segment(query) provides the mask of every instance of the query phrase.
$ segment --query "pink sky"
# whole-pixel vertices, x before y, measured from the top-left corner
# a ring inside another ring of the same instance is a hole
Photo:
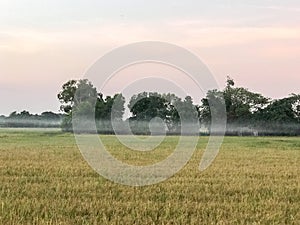
[[[242,8],[249,17],[238,14],[233,18],[225,13],[213,17],[214,9],[209,13],[192,14],[192,7],[185,9],[185,14],[147,17],[130,11],[130,7],[121,5],[110,13],[117,18],[110,18],[109,12],[101,17],[94,17],[90,18],[84,14],[75,19],[67,13],[62,23],[50,23],[51,19],[45,19],[40,23],[25,20],[34,16],[33,20],[39,17],[34,11],[20,16],[19,20],[25,19],[23,24],[13,16],[18,14],[2,15],[2,19],[0,35],[0,99],[1,103],[0,114],[8,114],[13,111],[26,109],[34,113],[50,110],[57,111],[59,107],[59,103],[56,98],[62,84],[72,78],[82,78],[84,73],[95,60],[114,48],[134,42],[149,40],[163,41],[175,44],[185,48],[196,54],[211,70],[220,86],[224,86],[227,74],[235,79],[237,85],[247,87],[252,91],[259,92],[268,97],[277,98],[287,96],[291,93],[300,93],[300,27],[297,22],[300,18],[300,12],[294,7],[273,6],[263,5],[264,11],[260,12],[259,6],[257,7],[258,13],[252,12],[246,7]],[[12,12],[14,4],[8,1],[0,7],[9,7]],[[105,94],[111,94],[115,88],[113,82],[107,90]],[[228,10],[235,10],[235,6],[231,5]],[[153,68],[153,73],[158,73],[157,69]],[[145,14],[148,6],[145,6]],[[139,73],[143,72],[140,68]]]

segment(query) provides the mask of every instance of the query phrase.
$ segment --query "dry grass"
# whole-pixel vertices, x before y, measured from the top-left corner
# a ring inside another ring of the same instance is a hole
[[[207,138],[200,138],[197,150],[188,165],[180,172],[165,182],[155,185],[144,187],[131,187],[119,185],[106,180],[93,171],[82,158],[72,135],[52,131],[46,132],[40,131],[32,132],[1,130],[0,135],[0,224],[7,224],[300,224],[300,138],[267,137],[263,138],[247,137],[227,137],[216,160],[207,170],[201,173],[197,169]],[[167,156],[176,144],[177,137],[169,137],[156,152],[147,156],[146,153],[133,153],[121,146],[114,136],[102,136],[104,142],[110,146],[110,151],[120,159],[136,164],[147,164]]]

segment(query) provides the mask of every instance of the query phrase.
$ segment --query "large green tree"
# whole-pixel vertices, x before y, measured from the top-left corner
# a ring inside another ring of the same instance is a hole
[[[260,128],[265,134],[282,134],[291,135],[300,134],[300,95],[291,94],[291,96],[284,98],[275,100],[271,102],[268,106],[258,113],[256,115],[256,126]]]
[[[230,124],[241,124],[250,122],[253,118],[255,113],[265,108],[268,104],[270,99],[267,98],[258,93],[254,93],[245,88],[241,87],[234,87],[234,81],[228,76],[226,88],[223,90],[224,96],[227,114],[227,122]]]
[[[150,93],[144,92],[137,95],[132,96],[128,105],[129,109],[132,114],[131,120],[149,121],[155,117],[159,117],[163,119],[164,120],[166,119],[167,111],[167,100],[157,93]]]
[[[98,94],[98,96],[96,106],[96,119],[100,120],[122,120],[125,109],[124,105],[125,103],[125,99],[122,94],[116,94],[112,97],[108,96],[104,99],[103,95],[102,94]]]
[[[82,79],[84,80],[71,80],[62,85],[62,89],[58,95],[59,96],[57,96],[60,101],[62,105],[61,105],[60,109],[66,113],[70,113],[74,107],[78,107],[79,105],[83,103],[87,103],[94,104],[94,100],[97,99],[97,91],[95,87],[86,79]]]
[[[148,122],[154,118],[157,117],[161,118],[164,122],[169,132],[180,132],[181,125],[183,121],[187,123],[193,123],[197,122],[198,115],[196,106],[193,103],[192,99],[189,95],[183,100],[174,94],[161,94],[154,92],[145,92],[135,95],[131,98],[128,106],[132,114],[131,121],[140,121],[139,126],[145,126],[147,131],[148,123],[143,122]]]
[[[208,128],[210,127],[212,115],[213,115],[217,123],[219,119],[220,120],[227,119],[222,115],[224,104],[224,95],[223,91],[220,91],[215,89],[213,90],[209,90],[207,93],[205,98],[201,99],[201,103],[198,107],[198,115],[200,122],[201,125],[203,125]]]
[[[110,119],[118,120],[122,120],[125,108],[124,107],[125,100],[122,94],[116,94],[112,97],[108,96],[105,99],[101,93],[97,93],[96,89],[91,82],[86,79],[82,80],[71,80],[62,85],[62,89],[58,95],[61,105],[60,109],[66,113],[65,117],[63,121],[62,126],[64,130],[72,130],[72,120],[73,116],[83,119],[89,119],[93,117],[100,123],[99,121],[106,121],[105,123],[101,123],[100,126],[96,126],[101,130],[104,130],[103,126],[107,126],[105,130],[111,129]]]
[[[229,77],[227,77],[226,87],[222,91],[216,90],[211,90],[207,93],[206,97],[201,100],[201,106],[199,107],[200,113],[200,121],[204,124],[209,126],[211,119],[211,114],[214,113],[218,118],[218,107],[222,106],[224,98],[225,104],[228,127],[233,126],[248,126],[252,123],[255,118],[255,114],[261,111],[268,105],[270,100],[258,93],[254,93],[245,88],[241,87],[236,87],[234,81]],[[209,105],[211,103],[214,105]]]

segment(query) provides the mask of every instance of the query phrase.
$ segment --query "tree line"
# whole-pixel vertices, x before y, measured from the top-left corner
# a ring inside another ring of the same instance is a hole
[[[106,96],[98,92],[91,82],[85,79],[81,80],[71,80],[62,85],[62,89],[57,96],[61,104],[60,109],[62,113],[44,112],[40,114],[31,114],[27,111],[17,112],[12,112],[8,117],[0,116],[0,127],[61,127],[63,131],[72,131],[72,118],[80,118],[83,120],[93,118],[96,122],[97,132],[105,134],[114,134],[115,130],[112,123],[118,124],[119,133],[129,133],[126,129],[122,130],[126,123],[128,122],[132,132],[138,134],[150,134],[149,124],[155,125],[155,117],[159,127],[162,123],[166,125],[162,129],[169,134],[180,134],[182,122],[189,123],[194,123],[199,122],[201,126],[200,132],[204,134],[209,134],[211,123],[211,114],[214,113],[218,117],[219,106],[223,104],[226,109],[227,122],[226,135],[300,135],[300,95],[292,94],[287,97],[280,99],[271,99],[260,94],[252,92],[243,87],[237,87],[233,79],[228,76],[225,86],[222,90],[211,90],[207,92],[206,96],[202,99],[200,104],[195,104],[190,96],[187,96],[183,99],[171,93],[167,93],[145,92],[136,94],[131,97],[127,106],[131,114],[130,118],[124,118],[125,106],[126,101],[122,94],[116,94],[112,96]],[[216,104],[210,105],[211,101]],[[161,121],[157,121],[158,117]]]
[[[128,107],[132,115],[124,121],[125,99],[122,94],[116,94],[113,96],[105,96],[98,92],[91,82],[87,80],[71,80],[64,84],[61,91],[58,95],[61,105],[61,109],[64,113],[62,128],[65,131],[72,131],[72,117],[75,116],[79,118],[92,118],[88,116],[92,114],[95,118],[98,133],[115,133],[112,125],[112,121],[119,123],[119,129],[124,122],[129,122],[131,130],[135,133],[142,134],[150,134],[149,122],[156,118],[160,118],[166,126],[164,128],[167,133],[172,134],[179,134],[181,126],[183,121],[190,123],[200,122],[202,132],[209,133],[211,121],[211,115],[213,110],[218,113],[217,105],[209,105],[210,101],[223,103],[226,109],[227,123],[226,135],[248,135],[252,134],[269,135],[300,135],[300,95],[292,94],[288,97],[280,99],[273,100],[258,93],[254,93],[243,87],[236,87],[234,80],[228,76],[224,90],[210,90],[202,100],[200,105],[195,104],[189,95],[182,99],[171,93],[162,94],[153,92],[145,92],[133,95],[129,101]]]
[[[61,127],[61,124],[63,120],[64,115],[60,113],[55,113],[48,111],[44,112],[40,114],[32,114],[29,112],[25,110],[24,110],[20,112],[19,113],[15,111],[13,112],[8,116],[0,116],[0,127],[24,127],[33,128],[37,127],[44,128],[57,128]]]
[[[300,95],[292,94],[288,97],[273,100],[258,93],[254,93],[243,87],[236,87],[234,82],[229,76],[227,79],[226,86],[222,91],[216,90],[212,90],[208,92],[206,98],[202,99],[200,119],[204,124],[209,125],[210,121],[210,110],[207,99],[214,98],[220,94],[224,97],[227,115],[227,134],[233,134],[235,135],[244,132],[246,133],[255,131],[262,135],[300,135]]]

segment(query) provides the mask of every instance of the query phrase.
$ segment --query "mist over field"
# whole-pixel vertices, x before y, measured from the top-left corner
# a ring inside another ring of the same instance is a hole
[[[62,89],[57,96],[61,104],[61,114],[50,112],[44,112],[40,115],[33,115],[27,111],[13,112],[7,117],[1,116],[0,126],[5,127],[61,127],[63,131],[72,132],[108,134],[170,135],[207,135],[211,134],[218,135],[252,136],[277,135],[291,136],[300,135],[300,95],[293,94],[281,99],[270,99],[258,93],[251,92],[247,88],[235,86],[235,81],[228,76],[225,88],[221,90],[209,90],[204,98],[202,98],[200,104],[195,104],[191,96],[187,96],[183,99],[172,93],[142,92],[131,96],[128,104],[122,93],[117,93],[112,96],[105,96],[97,91],[96,87],[87,79],[79,80],[71,80],[62,85]],[[130,111],[129,118],[124,118],[125,110]]]

